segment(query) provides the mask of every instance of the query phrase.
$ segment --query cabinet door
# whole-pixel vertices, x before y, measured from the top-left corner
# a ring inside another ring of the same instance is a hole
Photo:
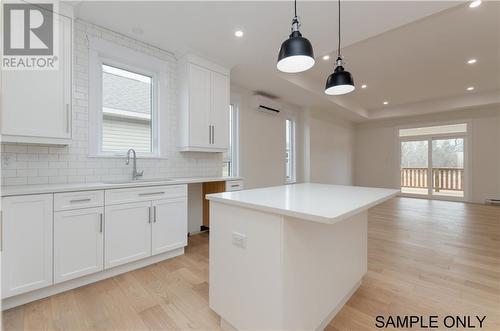
[[[189,145],[195,147],[210,147],[210,126],[209,119],[211,96],[210,98],[211,71],[193,64],[189,64]]]
[[[178,248],[183,247],[187,245],[187,197],[182,198],[159,200],[153,202],[153,214],[154,212],[152,231],[152,254],[154,255]]]
[[[23,140],[12,140],[12,136],[20,136],[27,140],[31,137],[55,139],[59,138],[69,139],[71,135],[71,63],[72,23],[71,19],[64,16],[54,15],[55,23],[59,23],[59,52],[58,56],[59,70],[19,70],[11,71],[3,70],[2,75],[2,134],[5,141],[12,141],[23,142]],[[32,142],[31,139],[24,142]]]
[[[103,270],[103,233],[104,219],[103,214],[105,210],[101,207],[57,212],[54,215],[54,281],[57,283],[89,274]]]
[[[41,288],[52,284],[52,255],[53,223],[53,194],[34,195],[2,198],[3,221],[2,241],[3,245],[2,260],[2,297],[4,298]]]
[[[151,230],[152,214],[151,201],[146,202],[130,203],[121,205],[105,206],[105,258],[104,267],[109,268],[151,256]]]
[[[227,149],[229,145],[229,78],[226,76],[216,72],[211,72],[211,90],[212,97],[211,106],[210,121],[213,128],[213,137],[211,146],[216,148]]]

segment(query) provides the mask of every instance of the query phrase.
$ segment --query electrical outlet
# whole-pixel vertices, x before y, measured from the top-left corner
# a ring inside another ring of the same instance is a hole
[[[246,248],[247,240],[247,239],[246,235],[237,232],[233,232],[232,235],[232,241],[233,245],[242,248]]]

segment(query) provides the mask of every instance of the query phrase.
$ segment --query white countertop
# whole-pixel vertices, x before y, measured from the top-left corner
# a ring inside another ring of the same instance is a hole
[[[241,177],[191,177],[187,178],[157,179],[146,179],[130,182],[125,182],[93,183],[58,184],[21,185],[11,186],[1,186],[1,197],[10,196],[34,194],[53,193],[63,192],[82,191],[97,190],[123,188],[156,186],[163,185],[172,185],[187,184],[209,182],[222,181],[241,180]]]
[[[287,216],[323,223],[332,224],[363,211],[393,197],[398,194],[400,190],[377,188],[306,183],[300,184],[287,185],[265,188],[222,193],[207,195],[209,200]]]

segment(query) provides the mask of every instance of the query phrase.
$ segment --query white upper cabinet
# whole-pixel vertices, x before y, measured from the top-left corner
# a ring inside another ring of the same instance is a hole
[[[220,149],[227,149],[229,145],[229,80],[227,76],[216,72],[211,72],[211,88],[212,94],[211,105],[210,122],[212,126],[212,147]]]
[[[53,194],[41,194],[2,198],[3,221],[2,228],[2,243],[3,247],[2,258],[2,298],[13,296],[51,285],[53,273],[52,267],[53,233]]]
[[[180,134],[178,148],[182,151],[223,152],[229,147],[229,70],[194,56],[189,55],[182,58],[179,62],[179,130]]]
[[[60,68],[56,70],[3,70],[2,75],[1,126],[2,142],[15,142],[65,145],[70,143],[72,135],[71,130],[72,112],[71,108],[72,72],[72,19],[66,16],[54,14],[54,24],[58,24],[59,29],[59,50],[57,55]]]

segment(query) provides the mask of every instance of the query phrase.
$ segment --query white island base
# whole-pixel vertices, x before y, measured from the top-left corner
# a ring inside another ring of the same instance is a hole
[[[217,203],[211,202],[210,255],[210,307],[226,321],[222,323],[231,325],[238,330],[322,330],[331,320],[360,285],[361,280],[367,269],[367,212],[363,212],[335,224],[324,224]],[[236,246],[233,242],[233,233],[246,235],[246,247]]]
[[[264,206],[253,205],[250,201],[254,190],[241,192],[237,195],[218,195],[210,198],[210,264],[209,297],[210,307],[221,316],[221,327],[225,329],[248,330],[323,330],[360,285],[362,278],[367,271],[367,208],[393,196],[397,191],[380,189],[380,194],[365,201],[361,199],[359,206],[342,205],[343,210],[331,218],[326,217],[330,210],[324,210],[317,214],[298,218],[290,216],[291,214],[306,215],[290,204],[279,198],[283,204],[283,213],[268,203]],[[294,188],[283,188],[295,198],[301,200],[300,194],[311,194],[310,190],[339,188],[328,186],[310,186],[315,184],[302,184]],[[260,193],[280,193],[274,188],[270,188],[276,192],[258,192],[263,199],[274,196]],[[335,204],[334,196],[326,195],[325,199]]]

